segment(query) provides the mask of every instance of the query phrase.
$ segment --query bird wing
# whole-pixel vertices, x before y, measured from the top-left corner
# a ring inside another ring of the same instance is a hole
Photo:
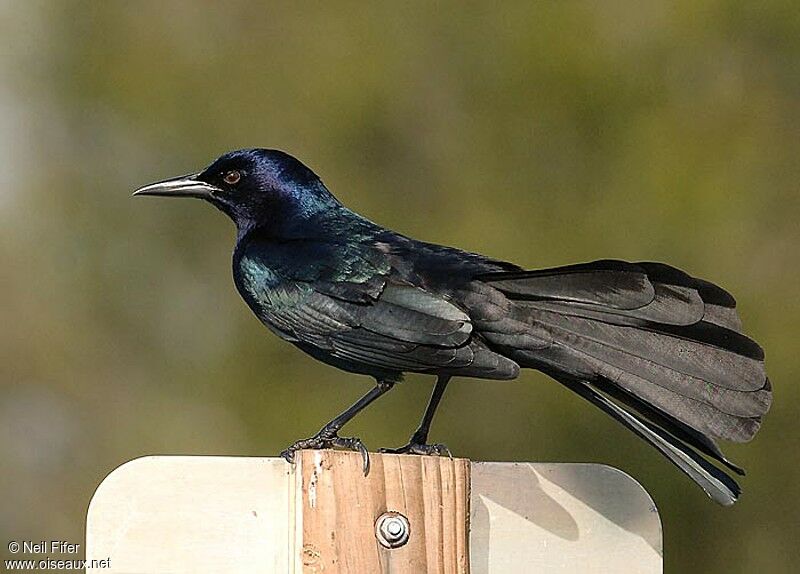
[[[303,239],[278,241],[267,238],[249,241],[235,260],[235,275],[240,291],[262,321],[283,338],[294,343],[313,356],[347,370],[379,376],[396,375],[403,371],[430,372],[503,380],[513,379],[519,374],[519,364],[491,350],[480,337],[473,337],[474,312],[480,320],[481,313],[466,304],[452,286],[470,284],[469,278],[479,272],[520,268],[493,263],[480,256],[445,247],[416,243],[412,240],[386,232],[370,239],[358,241]]]
[[[364,365],[383,371],[423,371],[468,365],[475,361],[475,353],[482,354],[471,341],[472,323],[469,316],[445,297],[416,283],[408,274],[394,265],[394,260],[384,250],[366,242],[302,239],[285,241],[263,240],[250,241],[238,262],[240,287],[261,319],[282,337],[303,347],[319,358],[329,356],[364,373]],[[477,361],[483,369],[500,371],[482,356]]]
[[[437,368],[467,365],[473,360],[473,353],[468,344],[472,331],[472,323],[464,312],[444,299],[414,286],[394,284],[384,279],[363,282],[325,281],[284,283],[278,287],[269,289],[270,309],[266,320],[289,340],[312,345],[339,359],[393,371],[423,371]],[[376,283],[383,283],[380,293],[375,293]]]
[[[474,359],[473,352],[467,344],[472,332],[472,323],[464,312],[444,299],[416,287],[388,284],[376,301],[356,308],[357,327],[331,335],[330,341],[335,354],[356,361],[391,369],[423,371],[436,368],[453,368],[469,365]]]

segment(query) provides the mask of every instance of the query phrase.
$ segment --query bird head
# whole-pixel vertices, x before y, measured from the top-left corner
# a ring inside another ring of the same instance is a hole
[[[324,211],[338,204],[316,174],[294,157],[279,150],[259,149],[244,149],[225,154],[217,159],[201,172],[168,179],[142,187],[134,192],[133,196],[189,197],[203,199],[230,216],[240,229],[266,223],[303,219]]]

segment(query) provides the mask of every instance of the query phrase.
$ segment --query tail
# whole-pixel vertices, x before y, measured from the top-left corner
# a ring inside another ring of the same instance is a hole
[[[700,455],[711,457],[739,475],[745,472],[726,458],[716,443],[717,438],[745,443],[754,437],[772,401],[771,387],[764,370],[764,350],[743,334],[732,296],[717,286],[659,263],[630,263],[609,260],[546,270],[492,273],[477,278],[503,293],[513,303],[504,318],[479,325],[478,329],[490,345],[523,366],[542,370],[609,414],[653,446],[702,487],[711,498],[725,506],[734,503],[741,491],[735,480]]]

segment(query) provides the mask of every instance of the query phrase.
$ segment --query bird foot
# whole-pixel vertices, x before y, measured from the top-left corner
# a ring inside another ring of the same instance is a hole
[[[452,459],[452,454],[447,446],[443,444],[428,444],[413,442],[413,441],[401,447],[392,449],[380,449],[380,453],[395,454],[413,454],[431,456],[446,456]]]
[[[294,455],[296,451],[307,449],[328,449],[335,448],[360,452],[363,460],[363,471],[365,476],[369,473],[370,465],[369,455],[367,449],[361,439],[353,437],[340,437],[334,432],[326,432],[324,429],[314,436],[306,439],[299,440],[281,452],[281,456],[290,463],[294,463]]]

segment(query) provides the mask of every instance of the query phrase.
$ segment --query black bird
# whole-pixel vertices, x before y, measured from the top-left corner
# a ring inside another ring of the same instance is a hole
[[[255,314],[271,331],[317,359],[344,370],[373,377],[377,386],[307,440],[300,440],[281,454],[291,461],[297,449],[338,447],[362,451],[368,471],[367,451],[359,439],[339,437],[338,431],[356,414],[394,386],[406,372],[437,375],[437,382],[421,423],[407,445],[391,452],[426,454],[448,453],[445,446],[428,444],[428,429],[449,379],[454,376],[507,380],[517,377],[521,367],[543,371],[616,419],[667,457],[718,502],[730,506],[741,492],[734,479],[704,457],[713,459],[739,475],[745,472],[725,457],[715,440],[749,441],[757,431],[772,399],[761,347],[743,333],[733,297],[720,287],[662,263],[609,260],[531,271],[503,261],[409,238],[365,219],[338,202],[314,172],[292,156],[278,150],[248,149],[225,154],[203,171],[142,187],[134,194],[200,198],[220,209],[235,222],[238,233],[232,260],[235,286]]]

